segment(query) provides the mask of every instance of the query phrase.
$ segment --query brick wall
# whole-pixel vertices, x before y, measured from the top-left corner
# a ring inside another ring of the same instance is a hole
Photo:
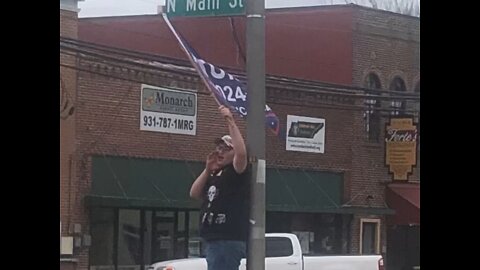
[[[71,178],[70,163],[71,156],[74,150],[75,138],[75,114],[69,116],[69,111],[71,107],[75,102],[76,88],[76,70],[64,68],[60,65],[60,109],[61,113],[60,124],[60,130],[61,134],[60,139],[60,181],[61,195],[60,193],[61,218],[63,227],[63,231],[67,232],[68,209],[69,205],[68,200],[68,186]],[[60,9],[60,35],[65,36],[76,37],[76,21],[77,15],[76,13]],[[60,64],[71,65],[75,65],[75,57],[62,54],[60,54]]]
[[[166,76],[163,80],[157,80],[156,85],[170,85],[174,82],[178,85],[199,91],[198,102],[197,135],[193,136],[140,131],[140,84],[106,77],[86,72],[79,72],[77,108],[77,117],[82,120],[77,122],[77,143],[79,162],[77,167],[78,181],[76,187],[78,194],[88,194],[91,186],[90,172],[91,168],[90,159],[91,155],[116,155],[134,157],[204,161],[207,153],[212,150],[212,143],[215,137],[228,132],[223,119],[218,114],[216,104],[210,96],[206,95],[202,85],[190,78]],[[352,105],[354,100],[338,98],[326,95],[313,94],[315,98],[308,94],[292,90],[268,87],[267,92],[267,102],[279,117],[282,125],[286,125],[287,114],[322,118],[326,119],[325,154],[317,154],[285,151],[285,142],[267,131],[266,149],[267,165],[285,168],[301,168],[326,171],[343,172],[345,181],[345,201],[349,199],[352,167],[352,140],[355,115],[362,115],[361,111],[339,108]],[[78,219],[88,225],[88,216],[85,209],[76,213]],[[237,118],[237,123],[245,136],[246,121]]]
[[[197,136],[193,136],[144,131],[139,130],[140,120],[140,84],[102,77],[81,72],[79,82],[78,107],[78,117],[83,120],[77,123],[78,143],[81,153],[89,155],[94,154],[119,155],[135,157],[180,159],[204,161],[207,153],[212,150],[212,143],[215,137],[228,132],[223,119],[219,116],[216,103],[210,96],[203,94],[198,94]],[[328,108],[323,108],[322,100],[305,106],[306,97],[290,97],[286,91],[281,99],[290,103],[286,105],[279,101],[279,95],[273,100],[266,99],[268,103],[279,117],[282,124],[285,125],[287,114],[322,118],[326,118],[326,143],[325,154],[315,154],[286,151],[284,141],[267,132],[267,163],[281,167],[300,167],[321,170],[346,171],[351,168],[351,147],[349,143],[351,139],[352,111]],[[243,119],[236,120],[244,136],[246,123]],[[190,83],[190,89],[203,89],[201,85]],[[169,85],[171,79],[165,79],[162,84]]]
[[[73,69],[65,67],[61,65],[76,66],[76,57],[72,55],[66,55],[61,53],[60,56],[60,156],[60,218],[62,222],[62,236],[73,236],[69,227],[76,223],[81,223],[83,231],[87,226],[82,216],[85,210],[79,202],[83,194],[79,193],[77,188],[79,184],[76,177],[76,148],[75,141],[76,132],[75,128],[77,119],[76,114],[76,106],[77,102],[76,98],[77,88],[77,72]],[[64,37],[74,38],[78,38],[78,16],[77,12],[60,9],[60,35]],[[73,261],[61,261],[61,269],[87,269],[87,254],[85,249],[76,250],[75,248],[74,253]]]
[[[204,94],[206,89],[196,79],[179,77],[168,75],[150,84],[162,86],[175,85],[199,91],[198,102],[197,135],[193,136],[144,131],[140,131],[140,84],[84,72],[78,72],[78,91],[75,102],[75,113],[76,123],[70,118],[62,123],[65,127],[68,120],[76,125],[76,135],[74,162],[74,180],[70,193],[65,191],[68,184],[65,172],[65,162],[61,164],[61,186],[62,194],[70,194],[70,201],[66,195],[61,195],[62,222],[66,231],[68,213],[67,208],[71,209],[70,222],[81,223],[85,233],[88,233],[88,210],[84,205],[83,196],[88,194],[91,186],[91,155],[114,155],[136,157],[204,161],[207,153],[212,150],[212,141],[217,136],[228,132],[223,119],[217,114],[217,105],[210,96]],[[285,142],[267,132],[266,149],[267,165],[288,168],[300,167],[308,169],[343,172],[345,181],[344,202],[357,206],[385,207],[385,188],[384,181],[392,179],[384,165],[384,143],[375,144],[367,143],[362,110],[340,109],[352,105],[361,105],[364,100],[340,100],[330,101],[331,96],[311,95],[281,88],[268,86],[266,101],[279,117],[282,124],[286,123],[287,114],[304,116],[326,118],[325,154],[315,154],[285,151]],[[371,70],[376,71],[384,87],[394,75],[403,75],[409,92],[413,90],[413,86],[419,77],[419,70],[416,62],[419,45],[410,39],[415,40],[416,26],[408,16],[395,15],[371,11],[367,9],[358,9],[355,13],[353,43],[353,85],[362,85],[365,76]],[[359,251],[359,218],[382,217],[382,246],[385,242],[384,220],[382,216],[355,215],[351,229],[351,254]],[[88,269],[87,249],[78,250],[78,269]],[[413,53],[415,56],[405,60],[393,59],[389,43],[396,51],[394,57],[402,58]],[[237,119],[241,132],[245,134],[245,121]],[[403,30],[399,33],[386,31],[390,26]],[[366,195],[373,195],[373,200],[366,201]],[[380,22],[373,23],[374,28],[370,27],[372,19]],[[382,35],[392,32],[399,36]],[[414,34],[404,34],[408,30]],[[73,75],[68,81],[75,79]]]
[[[366,8],[357,8],[354,13],[353,26],[353,85],[364,86],[366,76],[371,72],[377,74],[381,81],[382,89],[389,89],[391,80],[396,76],[400,76],[404,81],[408,92],[413,93],[415,86],[420,81],[420,23],[418,18],[381,11],[381,12]],[[367,134],[365,130],[365,119],[360,115],[355,115],[354,127],[355,141],[352,147],[353,158],[352,163],[351,189],[352,197],[358,196],[351,203],[355,205],[385,207],[385,183],[393,179],[385,165],[385,147],[384,142],[385,124],[388,120],[388,116],[382,117],[380,143],[367,142]],[[409,177],[409,181],[419,181],[419,161],[413,170],[413,174]],[[360,233],[359,220],[364,216],[357,216],[352,229],[352,234]],[[382,247],[386,242],[386,235],[385,220],[382,220]],[[358,234],[352,244],[352,251],[359,251]],[[419,106],[418,102],[407,103],[408,108]],[[389,102],[382,102],[382,106],[389,108]],[[367,195],[374,195],[372,200],[366,200]]]
[[[351,46],[352,42],[351,23],[351,9],[337,6],[329,7],[308,7],[293,9],[270,9],[266,11],[265,26],[265,67],[268,74],[336,83],[349,84],[352,78]],[[134,16],[99,18],[80,18],[79,36],[83,40],[131,50],[135,50],[187,60],[161,16],[157,15]],[[241,16],[231,17],[232,23],[225,17],[177,17],[171,20],[176,29],[201,56],[215,64],[236,69],[245,70],[245,63],[239,51],[246,52],[246,18]],[[238,45],[235,41],[234,33],[238,38]],[[309,42],[299,42],[305,39]]]
[[[373,215],[357,214],[359,215],[354,215],[351,225],[350,229],[351,234],[350,253],[353,254],[360,254],[361,224],[362,219],[380,219],[380,252],[383,256],[386,248],[387,239],[386,226],[386,220],[385,216]]]
[[[396,76],[400,76],[404,81],[408,92],[413,93],[415,86],[420,80],[420,22],[418,18],[383,11],[381,12],[366,8],[358,8],[354,14],[353,55],[353,85],[363,86],[366,76],[371,72],[377,73],[383,89],[388,89],[392,80]],[[356,128],[361,136],[357,136],[358,140],[354,164],[358,164],[359,168],[369,168],[365,171],[354,170],[359,173],[364,173],[363,178],[367,177],[372,179],[376,182],[381,181],[389,181],[392,175],[388,175],[388,168],[384,166],[384,142],[385,124],[388,120],[388,116],[382,117],[380,143],[376,144],[366,143],[365,120],[361,118],[356,119]],[[418,169],[414,169],[409,181],[419,181]],[[407,102],[408,108],[419,107],[419,102]],[[391,104],[387,101],[381,104],[387,108]],[[361,176],[354,178],[362,178]]]

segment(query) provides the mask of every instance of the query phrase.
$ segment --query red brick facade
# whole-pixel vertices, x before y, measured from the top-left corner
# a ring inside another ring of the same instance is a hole
[[[290,9],[268,11],[265,22],[266,70],[268,74],[272,75],[344,84],[351,84],[352,78],[352,9],[334,6],[318,8],[297,8],[293,13]],[[145,52],[187,60],[167,26],[161,15],[142,15],[142,16],[86,18],[79,21],[79,37],[83,40],[116,47]],[[228,17],[176,17],[171,20],[175,27],[202,56],[215,64],[245,71],[245,63],[241,56],[245,52],[245,17],[232,17],[232,24]],[[238,37],[239,47],[235,41],[234,34]],[[309,42],[300,42],[305,39]]]
[[[405,82],[407,92],[413,93],[416,85],[420,80],[420,27],[418,18],[387,12],[380,12],[365,8],[357,8],[353,13],[353,78],[352,85],[364,86],[367,75],[372,72],[380,78],[382,89],[389,89],[389,84],[395,76],[400,76]],[[380,134],[380,143],[372,143],[367,141],[364,122],[361,115],[356,115],[355,128],[355,134],[361,134],[365,136],[354,136],[355,142],[352,146],[353,156],[352,180],[351,193],[373,194],[373,199],[370,203],[375,206],[381,206],[385,204],[385,191],[386,183],[390,182],[392,178],[388,173],[388,167],[385,167],[385,149],[384,138],[385,128]],[[419,159],[414,170],[408,181],[420,181],[419,170],[420,166]],[[354,203],[365,204],[364,196],[360,196]],[[386,232],[382,229],[382,245],[386,244]],[[408,108],[418,108],[419,102],[407,104]],[[384,128],[388,118],[382,117],[380,126]],[[359,228],[352,228],[352,233],[359,233]],[[382,107],[388,107],[390,102],[383,102]],[[360,216],[357,218],[367,218],[367,216]],[[367,187],[368,192],[362,191]],[[359,239],[357,236],[352,239]]]
[[[70,235],[68,226],[75,223],[82,224],[82,233],[88,234],[88,210],[85,206],[84,197],[91,189],[91,154],[103,155],[203,161],[207,152],[211,150],[213,138],[228,131],[216,110],[217,106],[210,96],[198,93],[197,135],[193,136],[141,131],[139,127],[140,120],[140,84],[106,77],[90,73],[61,68],[64,87],[69,93],[75,108],[73,115],[61,120],[61,202],[62,235]],[[407,91],[411,92],[420,79],[419,62],[419,19],[360,7],[339,7],[297,10],[304,13],[300,24],[297,12],[287,10],[267,16],[267,74],[363,86],[366,75],[374,71],[381,80],[382,88],[387,89],[393,76],[400,75],[406,83]],[[326,119],[325,154],[314,154],[285,151],[285,142],[267,132],[266,149],[267,166],[312,169],[344,173],[344,203],[356,207],[385,207],[385,187],[391,178],[384,164],[384,143],[367,143],[363,111],[341,108],[362,105],[365,100],[349,98],[328,102],[333,96],[297,92],[267,84],[267,102],[285,126],[287,114],[322,118]],[[160,54],[183,59],[183,54],[167,31],[160,16],[138,16],[121,18],[80,19],[80,39],[134,50]],[[213,63],[243,69],[244,65],[239,58],[238,52],[230,41],[224,50],[220,44],[204,39],[218,33],[226,40],[231,40],[231,32],[226,30],[226,18],[204,19],[205,25],[220,20],[219,28],[202,27],[201,23],[189,24],[187,19],[177,19],[178,29],[193,40],[192,45]],[[365,218],[381,219],[381,252],[385,251],[386,241],[385,216],[355,214],[351,228],[351,253],[358,253],[360,249],[360,219]],[[186,89],[195,89],[204,93],[204,88],[197,78],[188,78],[169,73],[152,83],[158,86],[179,85]],[[61,36],[76,38],[77,13],[61,10]],[[76,270],[88,269],[88,247],[75,250],[75,257],[79,260]],[[61,63],[75,66],[75,59],[61,54]],[[415,169],[409,181],[419,181],[419,170]],[[200,37],[199,30],[191,25],[208,30],[204,37]],[[244,34],[244,21],[239,20],[238,31]],[[238,119],[240,128],[245,135],[245,121]]]
[[[73,69],[66,68],[61,65],[75,66],[76,62],[76,57],[60,53],[60,124],[60,219],[62,223],[61,236],[70,236],[69,229],[70,225],[80,221],[77,214],[85,210],[76,202],[81,195],[76,192],[76,187],[77,183],[75,171],[76,131],[76,115],[75,110],[77,87],[77,72]],[[77,12],[60,9],[60,35],[66,37],[77,38],[78,34],[78,21]],[[61,269],[75,269],[76,262],[61,262]]]

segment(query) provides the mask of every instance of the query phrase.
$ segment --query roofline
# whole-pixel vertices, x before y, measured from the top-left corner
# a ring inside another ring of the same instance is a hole
[[[387,13],[400,16],[408,17],[411,18],[418,19],[420,18],[415,16],[404,14],[398,13],[391,11],[364,6],[352,3],[348,3],[350,4],[344,4],[338,5],[340,4],[332,5],[322,5],[310,6],[288,7],[270,8],[269,11],[282,11],[296,9],[294,10],[305,9],[332,9],[336,8],[351,9],[361,9],[368,10],[381,13]]]
[[[159,14],[138,14],[136,15],[118,15],[106,16],[88,17],[80,17],[77,19],[82,20],[100,20],[117,19],[130,18],[149,17],[160,17]]]
[[[372,7],[368,7],[354,4],[349,4],[350,6],[355,7],[360,9],[371,10],[382,13],[387,13],[395,15],[400,16],[411,18],[419,20],[421,18],[419,17],[418,17],[406,14],[398,13],[391,11],[381,9],[377,9]]]
[[[290,10],[300,11],[298,10],[306,11],[306,9],[310,10],[321,9],[333,9],[337,8],[348,9],[361,9],[368,10],[381,13],[386,13],[391,14],[397,16],[401,16],[405,17],[419,20],[421,18],[415,16],[404,14],[398,13],[391,11],[358,5],[351,3],[350,4],[336,5],[324,5],[310,6],[288,7],[271,8],[264,10],[268,13],[284,12]],[[78,20],[101,20],[129,18],[150,17],[161,17],[161,14],[157,13],[158,14],[149,14],[127,15],[100,16],[96,17],[82,17]]]

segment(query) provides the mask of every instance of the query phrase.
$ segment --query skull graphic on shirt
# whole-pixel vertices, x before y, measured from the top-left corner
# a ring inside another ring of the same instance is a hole
[[[209,189],[207,195],[208,195],[208,199],[210,203],[217,197],[217,189],[213,184]]]

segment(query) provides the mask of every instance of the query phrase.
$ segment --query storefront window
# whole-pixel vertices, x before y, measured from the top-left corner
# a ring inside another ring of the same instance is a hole
[[[177,212],[177,229],[175,239],[176,239],[175,248],[175,253],[174,257],[177,258],[186,258],[186,240],[187,234],[185,229],[186,225],[185,223],[186,221],[186,212],[182,211],[181,212]]]
[[[188,253],[188,257],[201,257],[202,255],[201,242],[202,244],[199,232],[199,211],[190,211],[189,214],[189,232]]]
[[[114,270],[114,209],[108,208],[94,208],[91,210],[90,223],[90,231],[92,239],[90,250],[90,270]]]
[[[266,225],[266,232],[277,232],[292,233],[296,234],[300,242],[304,254],[312,255],[321,254],[341,254],[343,249],[342,248],[343,239],[347,237],[343,233],[342,216],[335,214],[305,213],[294,213],[272,212],[267,212]]]
[[[142,241],[141,237],[140,222],[140,210],[133,210],[119,209],[119,220],[118,255],[118,263],[119,269],[131,267],[139,267],[142,263],[141,243]]]
[[[106,208],[92,208],[90,229],[92,237],[92,245],[90,249],[90,270],[145,270],[151,263],[179,258],[194,257],[201,257],[201,243],[199,235],[199,212],[195,211],[130,209]]]
[[[265,229],[267,233],[290,233],[291,231],[291,225],[292,215],[291,213],[281,212],[267,212],[266,215],[266,227]]]
[[[144,262],[145,264],[149,264],[153,263],[152,259],[152,242],[153,238],[152,223],[152,219],[153,211],[144,211],[145,215],[144,222],[144,235],[143,248],[144,246],[143,252]]]
[[[342,252],[341,248],[342,238],[342,222],[341,215],[329,214],[317,214],[315,221],[317,225],[314,229],[315,236],[316,236],[312,244],[312,253],[325,255],[326,254],[341,254]]]
[[[171,211],[155,211],[153,219],[153,226],[152,257],[153,262],[163,261],[168,260],[174,259],[174,244],[173,240],[174,238],[175,216],[175,212]]]

